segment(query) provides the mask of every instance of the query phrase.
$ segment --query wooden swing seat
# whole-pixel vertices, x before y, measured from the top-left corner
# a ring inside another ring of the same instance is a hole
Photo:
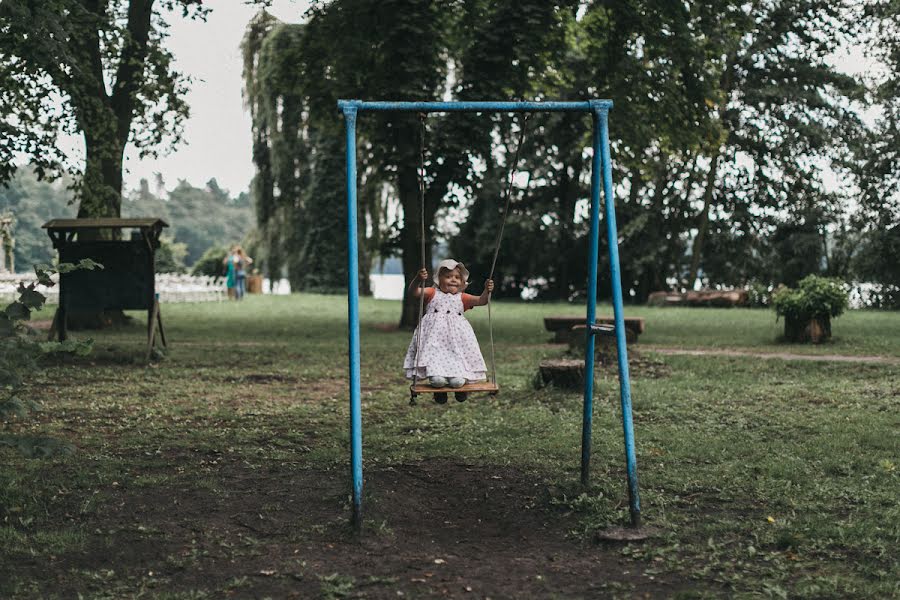
[[[413,397],[419,394],[448,393],[457,393],[461,392],[472,393],[485,392],[491,395],[497,395],[499,392],[499,387],[494,383],[487,380],[482,382],[477,382],[467,383],[458,388],[444,387],[433,387],[425,383],[421,383],[409,386]]]

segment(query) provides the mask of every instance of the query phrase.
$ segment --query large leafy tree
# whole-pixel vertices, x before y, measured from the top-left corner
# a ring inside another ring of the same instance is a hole
[[[266,243],[270,274],[285,266],[294,289],[331,291],[346,286],[345,194],[343,144],[343,123],[336,108],[336,99],[357,97],[432,100],[439,97],[445,66],[445,18],[451,3],[416,0],[315,2],[304,25],[279,24],[264,12],[251,22],[244,43],[245,99],[254,117],[254,158],[258,173],[253,185],[260,227]],[[361,282],[366,290],[368,269],[374,252],[381,252],[387,227],[383,200],[388,193],[397,203],[407,224],[419,222],[416,175],[419,127],[415,115],[367,115],[359,121],[358,148],[361,231],[364,237]],[[403,256],[418,265],[414,228],[399,227]],[[433,207],[424,217],[431,226]]]
[[[447,0],[436,18],[433,3],[338,0],[318,3],[291,43],[251,64],[263,81],[266,72],[298,73],[304,149],[276,142],[286,128],[271,125],[287,114],[289,84],[282,82],[271,88],[269,117],[254,119],[273,133],[258,171],[270,190],[288,189],[276,180],[274,164],[282,160],[300,187],[277,206],[331,220],[339,232],[343,191],[339,173],[312,196],[313,168],[296,168],[340,150],[341,126],[333,111],[336,97],[420,99],[557,99],[612,98],[611,137],[624,286],[635,301],[674,282],[689,286],[702,273],[709,283],[743,284],[751,280],[774,282],[798,277],[822,264],[845,212],[846,190],[828,191],[823,182],[823,164],[849,175],[864,128],[851,108],[864,92],[859,82],[834,70],[827,59],[841,41],[853,40],[860,30],[849,25],[852,3],[817,0],[759,0],[752,2],[673,3],[663,0],[568,2]],[[365,252],[400,254],[408,279],[421,264],[417,228],[424,221],[429,239],[444,243],[480,277],[488,273],[502,208],[502,194],[523,120],[521,116],[456,114],[427,117],[426,210],[421,214],[414,188],[419,137],[414,117],[366,115],[360,122],[360,186]],[[569,298],[584,291],[590,168],[590,120],[582,115],[552,114],[531,116],[497,272],[498,294],[516,295],[528,285],[547,297]],[[414,321],[414,303],[405,303],[402,324]],[[277,28],[263,37],[272,50],[280,34]],[[827,263],[827,270],[846,269],[847,259]],[[283,230],[306,237],[302,223]],[[335,238],[321,247],[337,248],[344,245]],[[604,274],[599,292],[606,292],[610,283]]]
[[[207,11],[198,0],[4,0],[0,5],[0,127],[0,182],[8,180],[15,169],[15,158],[25,155],[40,175],[56,175],[67,168],[80,172],[78,217],[101,217],[120,216],[123,154],[127,144],[133,144],[144,155],[152,155],[169,143],[177,142],[189,110],[183,99],[187,81],[173,67],[173,56],[165,45],[169,15],[176,12],[187,18],[203,18]],[[85,155],[82,169],[66,156],[58,143],[61,132],[83,135]]]

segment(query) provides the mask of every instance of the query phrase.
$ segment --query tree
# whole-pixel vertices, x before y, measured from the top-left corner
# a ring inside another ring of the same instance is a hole
[[[438,99],[444,74],[445,12],[453,3],[418,0],[346,0],[314,3],[305,25],[281,25],[263,11],[250,23],[244,42],[245,99],[254,119],[254,160],[258,171],[252,187],[270,276],[284,264],[294,289],[328,291],[346,287],[345,204],[343,125],[335,103],[341,97],[396,97],[414,100]],[[419,222],[417,173],[418,122],[414,115],[367,115],[358,126],[358,160],[360,179],[361,288],[368,290],[368,267],[383,241],[385,195],[395,198],[406,222]],[[404,259],[419,264],[417,240],[401,232]],[[434,208],[424,215],[429,224],[433,219]],[[390,23],[390,27],[372,27],[379,23]]]
[[[15,169],[14,156],[24,153],[33,164],[39,177],[57,175],[73,166],[57,144],[59,132],[82,133],[85,146],[85,165],[78,183],[79,217],[119,217],[121,212],[122,162],[126,144],[134,144],[143,156],[152,156],[167,144],[177,143],[189,109],[183,99],[187,80],[173,68],[173,56],[165,46],[168,14],[178,11],[186,18],[204,18],[208,11],[199,0],[4,0],[0,5],[0,83],[5,92],[0,96],[0,127],[4,140],[0,145],[0,182],[8,181]]]

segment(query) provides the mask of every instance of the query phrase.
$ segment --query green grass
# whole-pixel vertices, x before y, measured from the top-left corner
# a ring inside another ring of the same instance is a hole
[[[661,537],[649,544],[630,544],[610,550],[649,573],[672,578],[703,594],[739,597],[844,598],[896,597],[900,592],[896,550],[900,545],[900,370],[895,366],[711,357],[668,356],[664,360],[668,377],[649,377],[637,371],[632,382],[643,514],[646,522],[662,529]],[[102,518],[122,488],[141,490],[185,486],[214,498],[225,496],[218,457],[238,458],[255,470],[277,461],[300,461],[305,468],[346,469],[346,302],[340,297],[302,295],[287,297],[252,297],[240,304],[172,305],[163,308],[171,350],[162,362],[144,367],[140,328],[101,332],[92,357],[49,366],[34,387],[46,411],[13,429],[68,438],[80,448],[75,456],[32,462],[0,449],[0,502],[0,566],[44,559],[48,574],[75,578],[96,597],[138,595],[153,579],[99,568],[56,574],[50,556],[77,555],[116,532],[85,530],[79,523]],[[538,360],[563,352],[548,343],[542,316],[583,312],[573,306],[497,304],[494,311],[499,381],[504,391],[496,401],[409,409],[399,369],[410,333],[382,330],[398,317],[398,303],[366,299],[362,305],[364,443],[368,468],[441,458],[514,468],[547,485],[546,510],[571,512],[572,544],[589,542],[595,529],[628,521],[616,374],[604,367],[597,382],[592,487],[577,487],[581,415],[579,394],[530,387]],[[777,344],[779,328],[770,311],[730,309],[662,309],[634,307],[625,312],[648,319],[640,344],[688,348],[740,348],[779,352],[900,355],[900,313],[852,312],[834,321],[834,343],[816,347]],[[297,567],[324,597],[348,597],[371,573]],[[171,597],[218,597],[248,584],[237,571],[227,578],[171,593]],[[265,534],[253,532],[239,542],[223,540],[232,556],[265,556]],[[0,595],[26,598],[48,594],[15,569]],[[207,559],[194,547],[168,559],[169,567],[190,569]],[[154,539],[160,523],[130,524],[127,534]],[[486,341],[486,310],[470,312],[483,345]],[[316,533],[333,531],[331,522],[315,524]],[[637,588],[620,590],[625,598],[641,591]],[[397,523],[380,523],[385,536]],[[173,468],[172,456],[190,456]]]

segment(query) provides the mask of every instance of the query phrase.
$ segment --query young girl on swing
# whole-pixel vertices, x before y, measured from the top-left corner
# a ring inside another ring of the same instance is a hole
[[[423,316],[410,344],[404,362],[405,377],[414,380],[426,380],[433,388],[460,388],[468,382],[486,380],[486,366],[473,330],[463,313],[471,308],[488,304],[494,285],[492,280],[487,280],[482,295],[476,296],[464,293],[470,275],[464,265],[452,259],[447,259],[440,263],[433,279],[437,287],[421,288],[420,282],[428,281],[428,270],[423,268],[409,286],[410,292],[417,298],[424,294],[425,307]],[[447,402],[447,392],[434,393],[434,401],[442,404]],[[467,397],[466,392],[455,392],[455,398],[462,403]]]

